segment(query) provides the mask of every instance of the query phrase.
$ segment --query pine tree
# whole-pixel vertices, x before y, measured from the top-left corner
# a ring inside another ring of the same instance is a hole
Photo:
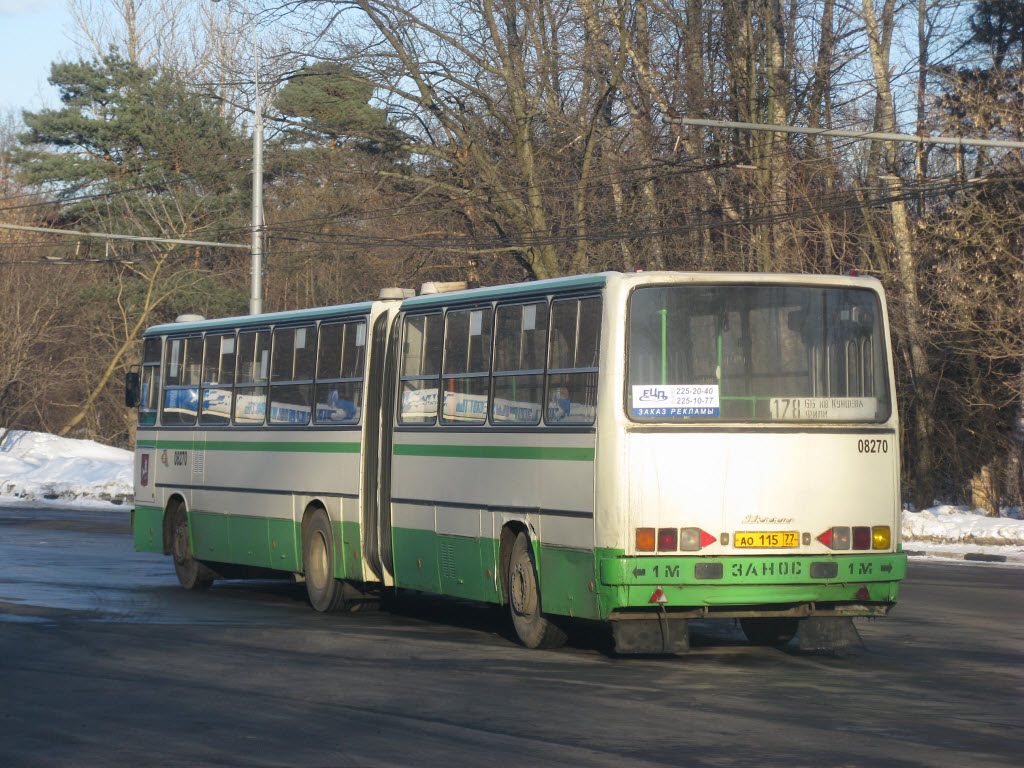
[[[386,111],[369,105],[375,85],[356,74],[347,66],[329,62],[322,62],[303,69],[291,78],[278,94],[274,104],[282,114],[291,119],[287,133],[291,142],[299,144],[327,142],[333,150],[347,143],[360,151],[395,155],[404,137],[390,124]]]
[[[114,52],[100,60],[53,64],[49,81],[60,89],[61,108],[24,113],[23,118],[29,130],[19,136],[21,146],[11,154],[22,182],[46,190],[62,207],[63,219],[118,232],[180,236],[218,225],[243,223],[234,212],[245,211],[246,144],[214,102],[190,90],[173,75],[127,61]]]

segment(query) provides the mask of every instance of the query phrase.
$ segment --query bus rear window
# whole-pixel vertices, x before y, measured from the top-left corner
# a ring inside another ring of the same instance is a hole
[[[855,422],[873,422],[888,419],[890,409],[882,311],[875,292],[859,289],[766,285],[675,286],[639,288],[632,294],[629,307],[629,366],[625,396],[628,415],[638,421]]]

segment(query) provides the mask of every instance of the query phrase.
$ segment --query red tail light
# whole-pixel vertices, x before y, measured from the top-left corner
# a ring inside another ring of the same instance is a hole
[[[658,528],[657,547],[658,551],[678,551],[678,528]]]
[[[853,528],[853,550],[867,550],[871,548],[871,542],[872,536],[870,527],[862,527],[858,526]]]

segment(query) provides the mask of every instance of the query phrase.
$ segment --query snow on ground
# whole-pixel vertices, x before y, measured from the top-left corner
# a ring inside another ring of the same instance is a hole
[[[918,512],[903,510],[902,529],[904,548],[911,556],[936,557],[973,560],[1002,560],[1024,565],[1024,521],[1021,508],[1003,509],[999,518],[987,517],[982,511],[960,506],[940,505]]]
[[[0,430],[0,503],[113,504],[132,505],[132,452],[85,440],[68,439],[42,433]],[[992,518],[964,507],[939,505],[922,511],[904,510],[902,528],[904,548],[914,557],[935,557],[974,560],[1003,560],[1024,565],[1024,517],[1020,508],[1003,510],[1003,517]]]
[[[93,441],[63,438],[43,433],[0,430],[0,501],[22,500],[35,502],[43,501],[61,504],[132,504],[132,452],[99,444]]]

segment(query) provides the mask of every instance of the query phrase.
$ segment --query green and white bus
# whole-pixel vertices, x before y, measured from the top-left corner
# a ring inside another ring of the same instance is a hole
[[[508,605],[517,636],[529,647],[554,647],[565,640],[564,623],[574,618],[609,622],[619,653],[685,652],[689,619],[738,619],[751,642],[782,644],[798,634],[802,649],[841,650],[858,640],[852,617],[884,615],[894,606],[907,563],[900,542],[899,437],[886,308],[881,284],[873,278],[718,273],[612,272],[433,294],[390,289],[373,302],[217,320],[192,319],[150,328],[144,335],[141,370],[129,374],[127,399],[138,411],[133,528],[136,549],[172,555],[181,585],[203,589],[216,579],[282,572],[304,579],[310,602],[320,612],[355,605],[394,590],[411,590]]]

